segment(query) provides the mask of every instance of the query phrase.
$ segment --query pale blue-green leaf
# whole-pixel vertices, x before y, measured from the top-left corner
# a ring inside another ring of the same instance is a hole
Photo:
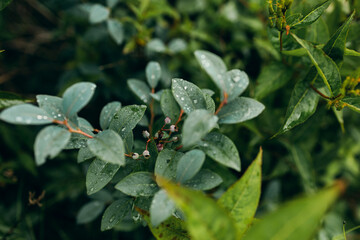
[[[69,141],[65,147],[64,149],[78,149],[87,147],[87,142],[89,138],[81,134],[76,133],[72,133]]]
[[[163,113],[164,113],[165,117],[169,117],[172,121],[172,122],[176,122],[176,121],[178,118],[180,113],[180,109],[178,104],[172,94],[171,90],[167,89],[163,91],[160,101],[160,105]]]
[[[162,53],[166,51],[166,47],[164,43],[161,39],[155,38],[148,42],[146,46],[146,50],[150,53]]]
[[[119,223],[131,212],[134,200],[131,198],[122,198],[120,199],[115,201],[108,207],[106,209],[102,217],[101,226],[101,231],[104,231],[109,230],[116,226]]]
[[[156,161],[155,168],[154,172],[156,177],[160,176],[169,180],[175,180],[176,178],[177,166],[179,161],[184,154],[180,152],[178,152],[174,150],[168,149],[163,149],[159,154]]]
[[[327,0],[312,9],[309,13],[300,20],[290,25],[291,28],[294,29],[302,28],[307,26],[315,22],[323,13],[328,7],[332,1],[333,0]]]
[[[92,158],[96,157],[95,156],[90,150],[87,146],[85,147],[83,147],[79,149],[77,157],[77,162],[80,163]]]
[[[206,108],[210,113],[214,114],[215,112],[215,110],[216,106],[214,101],[211,96],[206,93],[204,93],[204,97],[206,102]]]
[[[88,134],[92,136],[96,136],[95,135],[93,132],[94,129],[92,125],[85,119],[83,118],[79,117],[77,118],[78,122],[78,125],[79,129]]]
[[[154,179],[154,175],[152,173],[148,172],[137,172],[129,175],[116,184],[115,188],[128,195],[136,197],[142,197],[153,196],[159,189],[159,188]]]
[[[95,4],[91,7],[89,15],[89,22],[93,24],[104,22],[106,20],[107,20],[110,14],[110,10],[104,6],[100,4]]]
[[[86,182],[87,194],[90,195],[95,193],[99,191],[106,186],[107,183],[109,183],[120,167],[118,164],[114,164],[100,160],[100,159],[96,158],[90,165],[87,171],[86,178]]]
[[[51,117],[42,109],[38,107],[28,104],[23,104],[19,105],[16,105],[6,109],[0,113],[0,119],[6,122],[15,124],[30,125],[39,125],[51,123],[52,121]]]
[[[36,164],[39,165],[45,163],[47,157],[53,158],[59,154],[61,150],[65,147],[71,136],[71,133],[65,129],[55,126],[48,126],[40,131],[36,138],[34,146],[35,158]]]
[[[127,135],[134,129],[137,124],[142,118],[144,115],[146,109],[146,105],[130,105],[121,108],[118,113],[115,114],[110,124],[109,129],[111,129],[118,133],[122,138],[126,138]]]
[[[198,50],[194,53],[197,60],[200,64],[202,68],[203,68],[218,87],[219,89],[223,90],[226,86],[226,77],[227,68],[225,64],[222,59],[218,56],[210,52],[203,50]]]
[[[165,190],[160,190],[154,195],[150,208],[150,215],[151,223],[155,228],[159,225],[164,221],[170,217],[175,210],[175,203],[170,199],[168,197]]]
[[[277,90],[283,86],[290,80],[292,76],[292,69],[279,62],[275,62],[263,68],[262,69],[259,76],[256,81],[257,81],[257,85],[255,87],[255,98],[259,100],[265,97],[271,93]]]
[[[215,93],[213,90],[209,89],[201,89],[205,96],[205,94],[206,94],[210,96],[211,98]]]
[[[125,154],[124,144],[122,138],[115,132],[111,130],[104,130],[96,135],[94,138],[88,140],[87,143],[89,148],[95,156],[104,161],[109,163],[116,164],[121,166],[125,164],[125,158],[124,154]]]
[[[156,88],[157,85],[161,77],[161,68],[159,63],[154,61],[152,61],[148,63],[146,67],[146,75],[147,81],[148,83],[151,88]]]
[[[207,134],[214,128],[217,126],[218,117],[214,115],[208,111],[204,109],[200,109],[194,111],[190,113],[184,122],[182,135],[183,133],[182,143],[184,148],[187,148],[192,146],[196,144]]]
[[[179,161],[177,165],[176,177],[176,181],[182,183],[192,178],[198,173],[202,166],[205,160],[205,155],[203,151],[196,149],[195,149],[185,153],[185,154]]]
[[[292,34],[292,37],[304,48],[305,48],[309,57],[316,68],[320,77],[323,79],[324,83],[329,90],[332,96],[335,96],[339,94],[341,86],[341,76],[338,68],[335,62],[320,49],[317,48],[310,43],[297,37],[296,35]]]
[[[117,101],[116,101],[108,103],[104,106],[100,114],[100,118],[99,120],[101,128],[104,130],[108,128],[112,120],[115,115],[121,108],[121,103]]]
[[[123,139],[126,153],[131,153],[133,148],[134,142],[134,138],[132,130],[130,133],[129,131],[129,134]]]
[[[178,103],[185,113],[189,113],[195,110],[196,109],[206,109],[206,102],[203,94],[200,88],[199,88],[194,84],[189,82],[182,79],[174,78],[176,79],[172,79],[172,92],[175,99]]]
[[[106,0],[107,6],[110,8],[112,8],[116,6],[116,4],[120,1],[118,0]]]
[[[204,191],[209,190],[214,188],[222,183],[222,178],[217,174],[207,169],[201,169],[193,178],[183,183],[184,186],[198,190],[202,190]]]
[[[211,132],[204,138],[199,142],[199,147],[211,158],[217,162],[223,165],[234,169],[240,172],[241,168],[241,164],[239,154],[237,149],[234,143],[226,136],[220,133],[216,132]]]
[[[236,69],[235,69],[228,71],[226,74],[227,79],[225,82],[225,88],[223,89],[228,95],[228,101],[231,101],[243,93],[247,87],[249,83],[249,80],[247,74],[243,71]]]
[[[107,25],[108,31],[113,40],[118,44],[118,45],[122,43],[124,39],[124,35],[123,24],[119,21],[115,19],[108,19],[107,21]]]
[[[62,100],[62,98],[54,96],[46,95],[37,95],[36,97],[39,107],[46,111],[50,117],[51,115],[51,117],[56,120],[63,121],[65,118],[63,111]]]
[[[89,102],[93,95],[96,87],[96,85],[92,83],[86,82],[81,82],[73,85],[66,89],[66,90],[63,95],[63,110],[67,118],[71,118],[75,115]]]
[[[159,90],[158,92],[154,93],[150,93],[150,96],[155,100],[160,102],[162,94],[165,90]]]
[[[105,189],[104,189],[88,197],[91,199],[100,201],[105,203],[112,202],[114,199],[111,192]]]
[[[129,79],[127,82],[128,86],[134,94],[142,100],[145,104],[149,104],[151,100],[150,94],[151,92],[150,88],[148,87],[146,83],[140,80],[134,79]]]
[[[76,220],[77,224],[83,224],[88,223],[94,220],[101,214],[105,207],[105,205],[103,202],[97,201],[92,201],[82,206],[82,207],[79,211],[76,217]]]
[[[176,38],[172,40],[171,40],[168,45],[168,48],[170,52],[174,53],[178,53],[183,51],[187,48],[187,44],[185,40],[180,38]]]
[[[219,119],[219,123],[224,124],[231,124],[243,122],[256,117],[265,109],[265,106],[261,103],[253,99],[245,97],[239,97],[237,98],[236,98],[232,101],[228,103],[219,111],[218,115]]]

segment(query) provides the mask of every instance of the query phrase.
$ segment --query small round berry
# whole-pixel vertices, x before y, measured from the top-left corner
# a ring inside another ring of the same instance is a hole
[[[132,155],[132,159],[136,160],[137,159],[139,158],[139,154],[137,153],[133,153]]]
[[[177,130],[175,125],[171,125],[170,128],[170,132],[175,132]]]
[[[168,117],[166,117],[164,121],[166,125],[167,124],[170,124],[171,123],[171,119]]]
[[[146,130],[145,129],[142,133],[144,138],[149,138],[150,137],[150,133]]]
[[[148,150],[145,150],[143,153],[143,155],[145,159],[149,159],[150,158],[150,154]]]
[[[159,152],[163,150],[164,146],[163,144],[159,143],[155,146],[157,146],[157,149]]]

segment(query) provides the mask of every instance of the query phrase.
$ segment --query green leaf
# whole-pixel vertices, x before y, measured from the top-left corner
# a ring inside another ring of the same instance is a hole
[[[87,146],[85,147],[83,147],[79,149],[77,157],[77,162],[80,163],[92,158],[96,157],[95,156],[90,150]]]
[[[31,102],[28,100],[26,100],[15,94],[10,92],[0,91],[0,110],[6,108],[16,105],[23,104],[27,102]]]
[[[134,129],[137,124],[142,118],[144,114],[146,109],[146,105],[130,105],[122,108],[119,111],[113,118],[113,119],[110,124],[109,129],[111,129],[118,133],[122,138],[126,138],[127,135]]]
[[[201,169],[193,178],[183,183],[184,186],[188,187],[193,189],[206,191],[214,188],[221,184],[223,182],[221,177],[217,174],[207,169]]]
[[[0,0],[0,11],[1,11],[6,7],[13,1],[11,0]]]
[[[167,89],[165,90],[164,90],[161,96],[160,103],[160,104],[162,111],[166,117],[168,117],[175,123],[178,118],[180,113],[180,109],[178,104],[172,94],[171,90]]]
[[[148,42],[146,46],[146,50],[151,53],[162,53],[166,51],[166,47],[164,43],[161,39],[155,38],[153,38]]]
[[[153,196],[159,189],[159,188],[154,179],[154,177],[152,173],[148,172],[137,172],[129,175],[116,184],[115,188],[128,195],[136,197],[144,197]]]
[[[121,103],[117,101],[116,101],[108,103],[104,106],[100,114],[100,118],[99,120],[101,128],[104,130],[108,128],[109,128],[111,122],[116,113],[121,109]]]
[[[108,19],[107,21],[107,25],[108,31],[113,40],[119,45],[123,42],[124,38],[124,35],[123,24],[119,21],[115,19]]]
[[[347,56],[353,56],[360,57],[360,52],[358,52],[354,50],[346,48],[345,47],[345,51],[344,55]]]
[[[192,178],[198,173],[202,166],[205,160],[205,155],[203,151],[196,149],[195,149],[185,153],[185,154],[179,161],[177,165],[176,177],[176,181],[182,183]]]
[[[167,193],[184,212],[186,214],[187,222],[187,228],[191,236],[191,239],[196,240],[212,239],[215,240],[217,239],[236,240],[236,228],[233,220],[229,217],[227,212],[217,205],[215,201],[205,196],[203,193],[178,186],[165,180],[161,180],[161,184]]]
[[[176,178],[177,166],[179,161],[182,157],[184,154],[180,152],[178,152],[174,150],[168,149],[163,149],[159,154],[156,160],[155,168],[154,172],[156,177],[160,176],[169,180],[175,180]]]
[[[185,113],[189,113],[197,109],[206,109],[206,102],[202,92],[201,89],[192,83],[189,82],[182,79],[175,78],[173,79],[172,80],[172,92],[175,99],[178,103]]]
[[[148,63],[146,67],[146,75],[147,81],[148,83],[151,88],[156,88],[157,85],[161,77],[161,68],[159,63],[154,61],[152,61]]]
[[[150,208],[150,214],[151,224],[155,227],[159,226],[160,224],[170,217],[175,210],[175,203],[170,199],[168,197],[165,190],[160,190],[154,195]]]
[[[108,19],[108,18],[110,14],[110,10],[102,5],[100,4],[95,4],[91,7],[90,11],[89,18],[90,23],[94,24],[103,22]]]
[[[56,120],[63,121],[65,118],[63,111],[62,100],[63,102],[62,98],[54,96],[46,95],[37,95],[36,97],[39,107],[46,111],[50,117],[51,115],[51,117]]]
[[[255,87],[255,98],[259,100],[263,99],[265,97],[271,93],[277,90],[283,86],[291,79],[292,75],[292,69],[279,62],[275,62],[271,64],[262,68],[261,72],[259,76],[256,81],[258,83]]]
[[[299,198],[286,203],[276,211],[268,214],[265,216],[246,233],[244,240],[266,240],[270,239],[283,240],[287,239],[296,240],[312,239],[312,238],[328,208],[332,205],[340,194],[345,189],[345,185],[343,182],[339,182],[333,186],[321,191],[315,195],[308,197]]]
[[[118,2],[120,1],[118,0],[107,0],[106,2],[108,7],[111,8],[115,7]]]
[[[227,81],[225,81],[226,87],[227,88],[223,89],[228,95],[228,101],[230,102],[243,93],[249,84],[249,80],[247,74],[243,71],[236,69],[235,69],[228,71],[226,74]]]
[[[88,223],[94,220],[101,214],[105,207],[105,205],[103,202],[97,201],[91,201],[83,206],[79,211],[76,218],[77,224],[83,224]]]
[[[246,231],[250,226],[254,218],[258,205],[260,197],[261,189],[261,175],[262,153],[261,148],[258,155],[251,165],[248,168],[242,177],[224,193],[218,201],[218,204],[229,212],[231,217],[235,219],[238,232],[238,238],[242,237]]]
[[[199,144],[199,146],[209,157],[223,165],[234,169],[237,171],[241,171],[241,166],[239,154],[237,149],[234,143],[226,136],[220,133],[216,132],[210,132]]]
[[[289,104],[285,118],[285,122],[281,129],[277,134],[283,133],[302,123],[308,119],[312,115],[313,115],[316,110],[317,105],[319,100],[319,95],[309,87],[311,83],[315,81],[318,75],[315,69],[311,68],[309,72],[305,78],[296,83],[294,88],[290,99]]]
[[[75,84],[68,88],[66,90],[63,95],[63,110],[65,114],[66,117],[71,118],[77,114],[90,100],[92,97],[94,93],[96,86],[95,84],[87,82],[81,82]]]
[[[232,101],[228,103],[219,111],[218,115],[220,124],[231,124],[243,122],[256,117],[264,110],[265,106],[261,103],[253,99],[245,97],[239,97],[237,98],[236,98]]]
[[[158,239],[163,239],[190,240],[190,237],[186,230],[185,223],[185,222],[177,218],[173,217],[171,217],[155,228],[151,223],[149,215],[149,213],[141,209],[137,208],[137,209],[141,214],[143,218],[148,224],[148,226],[153,235]]]
[[[127,82],[128,85],[132,92],[138,97],[146,104],[149,104],[151,100],[150,94],[151,92],[150,88],[147,86],[145,82],[135,79],[129,79]]]
[[[290,25],[291,29],[295,29],[302,28],[306,26],[310,25],[316,21],[323,13],[328,7],[332,1],[333,0],[326,0],[326,1],[313,8],[309,13],[300,20]]]
[[[217,126],[218,117],[212,114],[206,110],[204,109],[200,109],[194,111],[190,113],[184,122],[182,134],[183,134],[182,143],[184,148],[190,147],[196,144],[208,133],[215,127]]]
[[[96,135],[94,138],[88,140],[87,143],[89,148],[95,156],[104,161],[109,163],[116,164],[120,166],[125,165],[125,158],[124,154],[125,154],[124,144],[122,138],[115,132],[111,130],[104,130]]]
[[[45,162],[47,157],[53,158],[59,154],[61,150],[65,147],[71,136],[71,133],[65,129],[55,126],[48,126],[40,131],[36,138],[34,146],[35,158],[37,165],[41,165]]]
[[[214,114],[215,112],[215,108],[216,108],[214,100],[212,99],[211,95],[208,94],[202,90],[204,94],[204,96],[206,103],[206,111],[207,109],[210,113]]]
[[[175,38],[170,41],[168,45],[168,48],[171,53],[178,53],[183,51],[186,50],[187,46],[187,44],[185,40],[180,38]]]
[[[131,212],[134,199],[130,198],[122,198],[120,199],[115,201],[108,207],[106,209],[102,217],[101,226],[101,231],[104,231],[112,229],[114,227],[120,222]]]
[[[344,105],[344,106],[349,108],[357,112],[360,112],[360,97],[358,96],[356,97],[347,97],[343,98],[340,102],[346,105]]]
[[[338,68],[334,61],[329,57],[320,49],[318,49],[314,46],[308,42],[297,37],[296,35],[292,34],[293,38],[304,48],[306,49],[307,53],[317,70],[319,75],[323,80],[326,86],[330,92],[332,97],[338,95],[340,91],[341,85],[341,76]]]
[[[107,183],[109,183],[120,167],[118,164],[114,164],[100,160],[100,159],[96,158],[90,165],[87,171],[86,178],[86,182],[87,194],[90,195],[95,193],[99,191],[106,186]]]
[[[42,109],[38,107],[28,104],[23,104],[19,105],[16,105],[6,109],[0,113],[0,119],[6,122],[15,124],[32,125],[40,125],[45,124],[52,123],[52,120],[48,114]]]

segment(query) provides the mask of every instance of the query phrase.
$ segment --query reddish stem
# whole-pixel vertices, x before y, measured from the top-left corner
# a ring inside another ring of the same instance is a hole
[[[67,119],[63,120],[65,121],[53,120],[53,123],[64,125],[67,127],[69,132],[73,133],[77,133],[85,136],[89,138],[93,138],[94,137],[84,132],[78,128],[79,129],[73,129],[69,124]]]
[[[228,95],[225,91],[224,94],[224,98],[222,102],[220,104],[218,108],[215,113],[216,116],[225,104],[226,106],[228,99]]]

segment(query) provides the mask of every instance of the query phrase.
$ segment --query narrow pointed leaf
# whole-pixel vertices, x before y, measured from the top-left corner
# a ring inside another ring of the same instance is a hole
[[[251,119],[256,117],[264,110],[265,106],[261,103],[253,99],[245,97],[238,97],[224,106],[220,111],[218,114],[220,124],[231,124],[243,122]]]
[[[293,38],[304,48],[305,48],[309,57],[316,68],[320,77],[323,79],[324,83],[329,90],[332,96],[336,96],[340,92],[341,84],[341,78],[339,70],[337,66],[334,61],[321,50],[312,45],[308,42],[297,37],[296,35],[292,34]]]
[[[16,105],[23,104],[27,102],[31,102],[31,100],[26,100],[19,96],[15,94],[10,92],[0,91],[0,110],[6,108]]]
[[[186,148],[192,146],[196,144],[208,133],[216,126],[218,119],[218,117],[203,109],[199,109],[201,110],[196,110],[189,114],[189,115],[184,122],[183,129],[183,140],[182,138],[183,147]]]
[[[244,240],[267,240],[271,239],[282,240],[290,239],[295,240],[300,240],[311,239],[318,227],[324,215],[328,209],[335,201],[345,188],[344,183],[342,182],[338,182],[333,186],[323,190],[312,196],[299,198],[286,203],[280,208],[278,210],[267,215],[252,227],[250,229],[246,234]]]
[[[117,101],[116,101],[108,103],[104,106],[100,114],[100,120],[99,120],[101,128],[104,130],[108,128],[109,127],[112,120],[116,113],[118,113],[121,108],[121,103]]]
[[[134,200],[130,198],[121,198],[121,199],[114,201],[111,205],[107,207],[102,217],[101,226],[101,231],[110,230],[120,222],[131,212],[132,206]]]
[[[169,218],[175,210],[175,203],[169,198],[168,197],[165,191],[166,190],[159,190],[154,196],[151,205],[150,210],[150,214],[151,224],[155,227],[159,226],[162,222]]]
[[[103,161],[121,166],[125,164],[125,158],[124,154],[125,154],[124,144],[122,138],[118,134],[111,130],[104,130],[98,134],[93,138],[88,140],[87,143],[89,148],[93,154]]]
[[[155,88],[157,85],[161,77],[161,68],[159,63],[154,61],[152,61],[148,63],[146,67],[146,75],[147,81],[151,88]]]
[[[261,182],[262,178],[261,175],[262,153],[261,148],[259,154],[240,179],[225,192],[218,201],[218,204],[228,211],[231,217],[235,219],[238,232],[238,237],[243,236],[246,231],[250,226],[254,218],[255,213],[257,209],[260,197],[261,187]]]
[[[315,22],[323,13],[328,7],[332,1],[333,0],[327,0],[312,9],[309,13],[300,20],[297,22],[295,22],[289,26],[293,29],[296,29],[305,27]]]
[[[136,197],[144,197],[153,196],[159,189],[159,188],[154,179],[154,177],[152,173],[148,172],[137,172],[129,175],[116,184],[115,188],[128,195]]]
[[[36,164],[39,165],[45,163],[47,157],[53,158],[59,154],[61,150],[65,147],[71,136],[71,133],[65,129],[55,126],[48,126],[40,131],[36,138],[34,146]]]
[[[205,196],[203,193],[178,186],[165,180],[161,180],[161,184],[167,193],[184,212],[186,214],[187,222],[187,228],[193,240],[201,240],[205,239],[212,240],[222,239],[233,240],[237,239],[236,236],[236,228],[234,223],[226,211],[217,205],[215,201]]]
[[[176,177],[176,181],[182,183],[194,177],[201,168],[205,160],[205,155],[203,151],[196,149],[195,149],[185,153],[185,154],[179,161],[177,165]]]
[[[92,97],[94,93],[96,86],[95,84],[87,82],[81,82],[75,84],[68,88],[66,90],[63,95],[63,110],[65,114],[66,117],[71,118],[77,114],[84,106],[86,106]]]
[[[360,112],[360,97],[358,96],[356,97],[346,97],[341,100],[341,104],[342,102],[346,108],[347,107],[357,112]]]
[[[15,124],[30,125],[39,125],[52,123],[52,120],[50,116],[42,109],[38,107],[28,104],[22,104],[20,105],[16,105],[6,109],[0,113],[0,119],[6,122]]]
[[[114,164],[100,160],[101,159],[95,159],[90,165],[87,171],[86,178],[86,182],[87,194],[90,195],[95,193],[99,191],[106,186],[107,183],[109,183],[120,167],[118,164]]]
[[[240,172],[241,168],[240,158],[238,151],[234,143],[226,136],[220,133],[216,132],[212,132],[207,135],[199,144],[200,149],[202,149],[209,157],[223,165],[234,169]]]
[[[189,113],[197,109],[206,109],[206,102],[202,92],[201,89],[192,83],[189,82],[182,79],[180,79],[176,78],[172,80],[172,92],[175,99],[181,107],[185,112],[185,113]]]

